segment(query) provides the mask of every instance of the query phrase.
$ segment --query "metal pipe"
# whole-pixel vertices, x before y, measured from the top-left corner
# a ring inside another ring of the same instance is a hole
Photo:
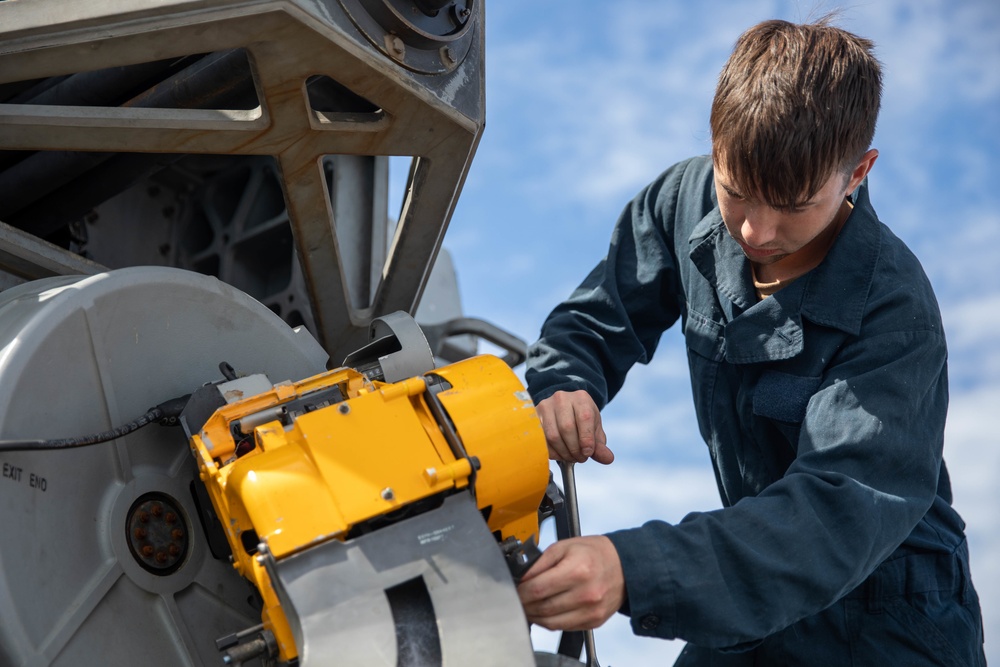
[[[22,103],[38,105],[78,106],[119,106],[149,87],[150,83],[171,75],[201,58],[201,55],[179,59],[175,58],[74,74],[55,85],[27,99]]]
[[[43,237],[126,188],[141,178],[181,158],[183,154],[168,157],[160,154],[125,154],[105,153],[48,151],[36,153],[0,174],[0,193],[4,194],[0,206],[0,219]],[[231,50],[209,55],[124,103],[124,107],[149,108],[252,108],[258,104],[256,92],[245,54],[242,50]]]
[[[240,48],[208,55],[192,65],[157,84],[121,105],[122,107],[197,109],[224,108],[231,109],[252,109],[259,105],[246,53]]]
[[[177,72],[203,56],[199,55],[137,64],[33,81],[0,84],[0,103],[69,106],[119,106],[156,81]],[[17,183],[4,183],[0,190],[11,194],[0,203],[0,215],[8,216],[29,202],[43,196],[65,181],[59,178],[60,173],[78,173],[99,163],[86,161],[76,163],[67,157],[76,153],[63,152],[62,156],[41,165],[25,168],[23,175],[14,177]],[[27,151],[1,151],[0,156],[0,170],[6,170],[34,154]],[[31,182],[39,180],[57,179],[52,183],[40,189],[30,187]]]
[[[565,497],[565,503],[568,519],[570,537],[580,537],[582,533],[579,515],[575,478],[574,461],[558,461],[563,480],[563,490]],[[597,657],[593,630],[585,630],[584,635],[584,643],[587,659],[586,667],[600,667]]]
[[[19,87],[18,91],[10,96],[5,103],[16,104],[20,104],[29,103],[29,100],[68,79],[72,75],[60,75],[36,80],[32,82],[29,86]]]

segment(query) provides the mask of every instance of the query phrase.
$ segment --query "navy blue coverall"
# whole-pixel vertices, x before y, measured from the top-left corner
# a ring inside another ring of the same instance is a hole
[[[662,332],[680,319],[686,341],[697,420],[713,464],[724,508],[690,514],[676,526],[660,521],[608,534],[622,559],[632,631],[641,635],[688,640],[680,665],[985,665],[979,602],[971,582],[963,522],[951,506],[952,494],[942,454],[948,395],[945,340],[935,295],[916,257],[878,219],[869,201],[866,181],[852,196],[854,209],[823,263],[769,298],[757,299],[748,260],[726,231],[716,202],[711,159],[701,156],[670,168],[636,197],[618,220],[608,254],[569,298],[551,313],[530,352],[525,379],[536,403],[560,390],[587,390],[601,408],[619,391],[632,364],[650,360]]]

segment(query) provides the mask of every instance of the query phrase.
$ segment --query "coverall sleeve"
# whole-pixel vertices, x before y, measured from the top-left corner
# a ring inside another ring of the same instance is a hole
[[[689,514],[677,526],[658,521],[609,534],[619,553],[625,574],[633,630],[638,634],[683,639],[702,646],[721,648],[747,645],[828,607],[863,582],[908,536],[934,502],[941,465],[947,394],[944,338],[939,330],[884,331],[853,338],[832,359],[818,391],[811,397],[801,427],[797,455],[784,476],[758,493],[721,510]]]
[[[667,171],[637,195],[621,214],[614,229],[608,254],[590,273],[566,301],[556,307],[543,324],[540,339],[529,348],[526,375],[528,389],[536,403],[559,391],[587,390],[601,409],[622,387],[626,373],[636,362],[649,363],[662,332],[676,322],[680,312],[676,263],[672,255],[672,217],[686,163],[682,163]]]

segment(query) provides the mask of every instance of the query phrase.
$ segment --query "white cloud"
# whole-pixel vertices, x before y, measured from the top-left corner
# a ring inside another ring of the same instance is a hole
[[[1000,292],[979,294],[960,302],[948,302],[943,314],[950,355],[949,368],[953,389],[971,386],[982,387],[996,386],[1000,377],[1000,347],[997,343],[1000,330]]]
[[[1000,54],[1000,42],[996,39],[1000,26],[1000,7],[994,2],[983,0],[959,3],[928,0],[917,2],[909,0],[894,0],[853,6],[847,13],[849,28],[875,39],[878,52],[893,83],[886,91],[889,96],[897,95],[908,100],[914,113],[940,112],[953,108],[956,96],[965,102],[988,102],[1000,94],[1000,70],[996,67]],[[949,96],[939,95],[941,85],[947,85]]]
[[[954,505],[966,521],[974,581],[982,603],[988,659],[993,663],[997,655],[997,639],[1000,635],[1000,487],[997,483],[997,477],[1000,472],[1000,440],[993,417],[1000,406],[1000,381],[994,381],[991,386],[952,397],[946,433],[945,458],[951,474],[954,491]]]

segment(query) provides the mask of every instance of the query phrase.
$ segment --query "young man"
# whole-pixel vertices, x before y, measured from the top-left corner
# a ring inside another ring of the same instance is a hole
[[[948,395],[945,340],[935,295],[916,258],[878,219],[870,203],[866,179],[879,154],[871,148],[881,94],[881,75],[871,42],[824,23],[801,25],[769,20],[743,34],[721,74],[711,113],[712,157],[690,159],[669,169],[634,198],[617,223],[607,256],[549,317],[529,355],[527,377],[554,460],[612,462],[598,411],[619,390],[631,365],[650,359],[662,332],[679,320],[685,334],[697,418],[715,470],[724,509],[690,514],[677,526],[658,521],[601,536],[561,541],[549,547],[523,580],[518,590],[530,621],[552,629],[597,628],[617,610],[629,614],[635,634],[688,640],[679,665],[985,665],[978,598],[971,583],[963,522],[951,506],[951,489],[941,453]]]

